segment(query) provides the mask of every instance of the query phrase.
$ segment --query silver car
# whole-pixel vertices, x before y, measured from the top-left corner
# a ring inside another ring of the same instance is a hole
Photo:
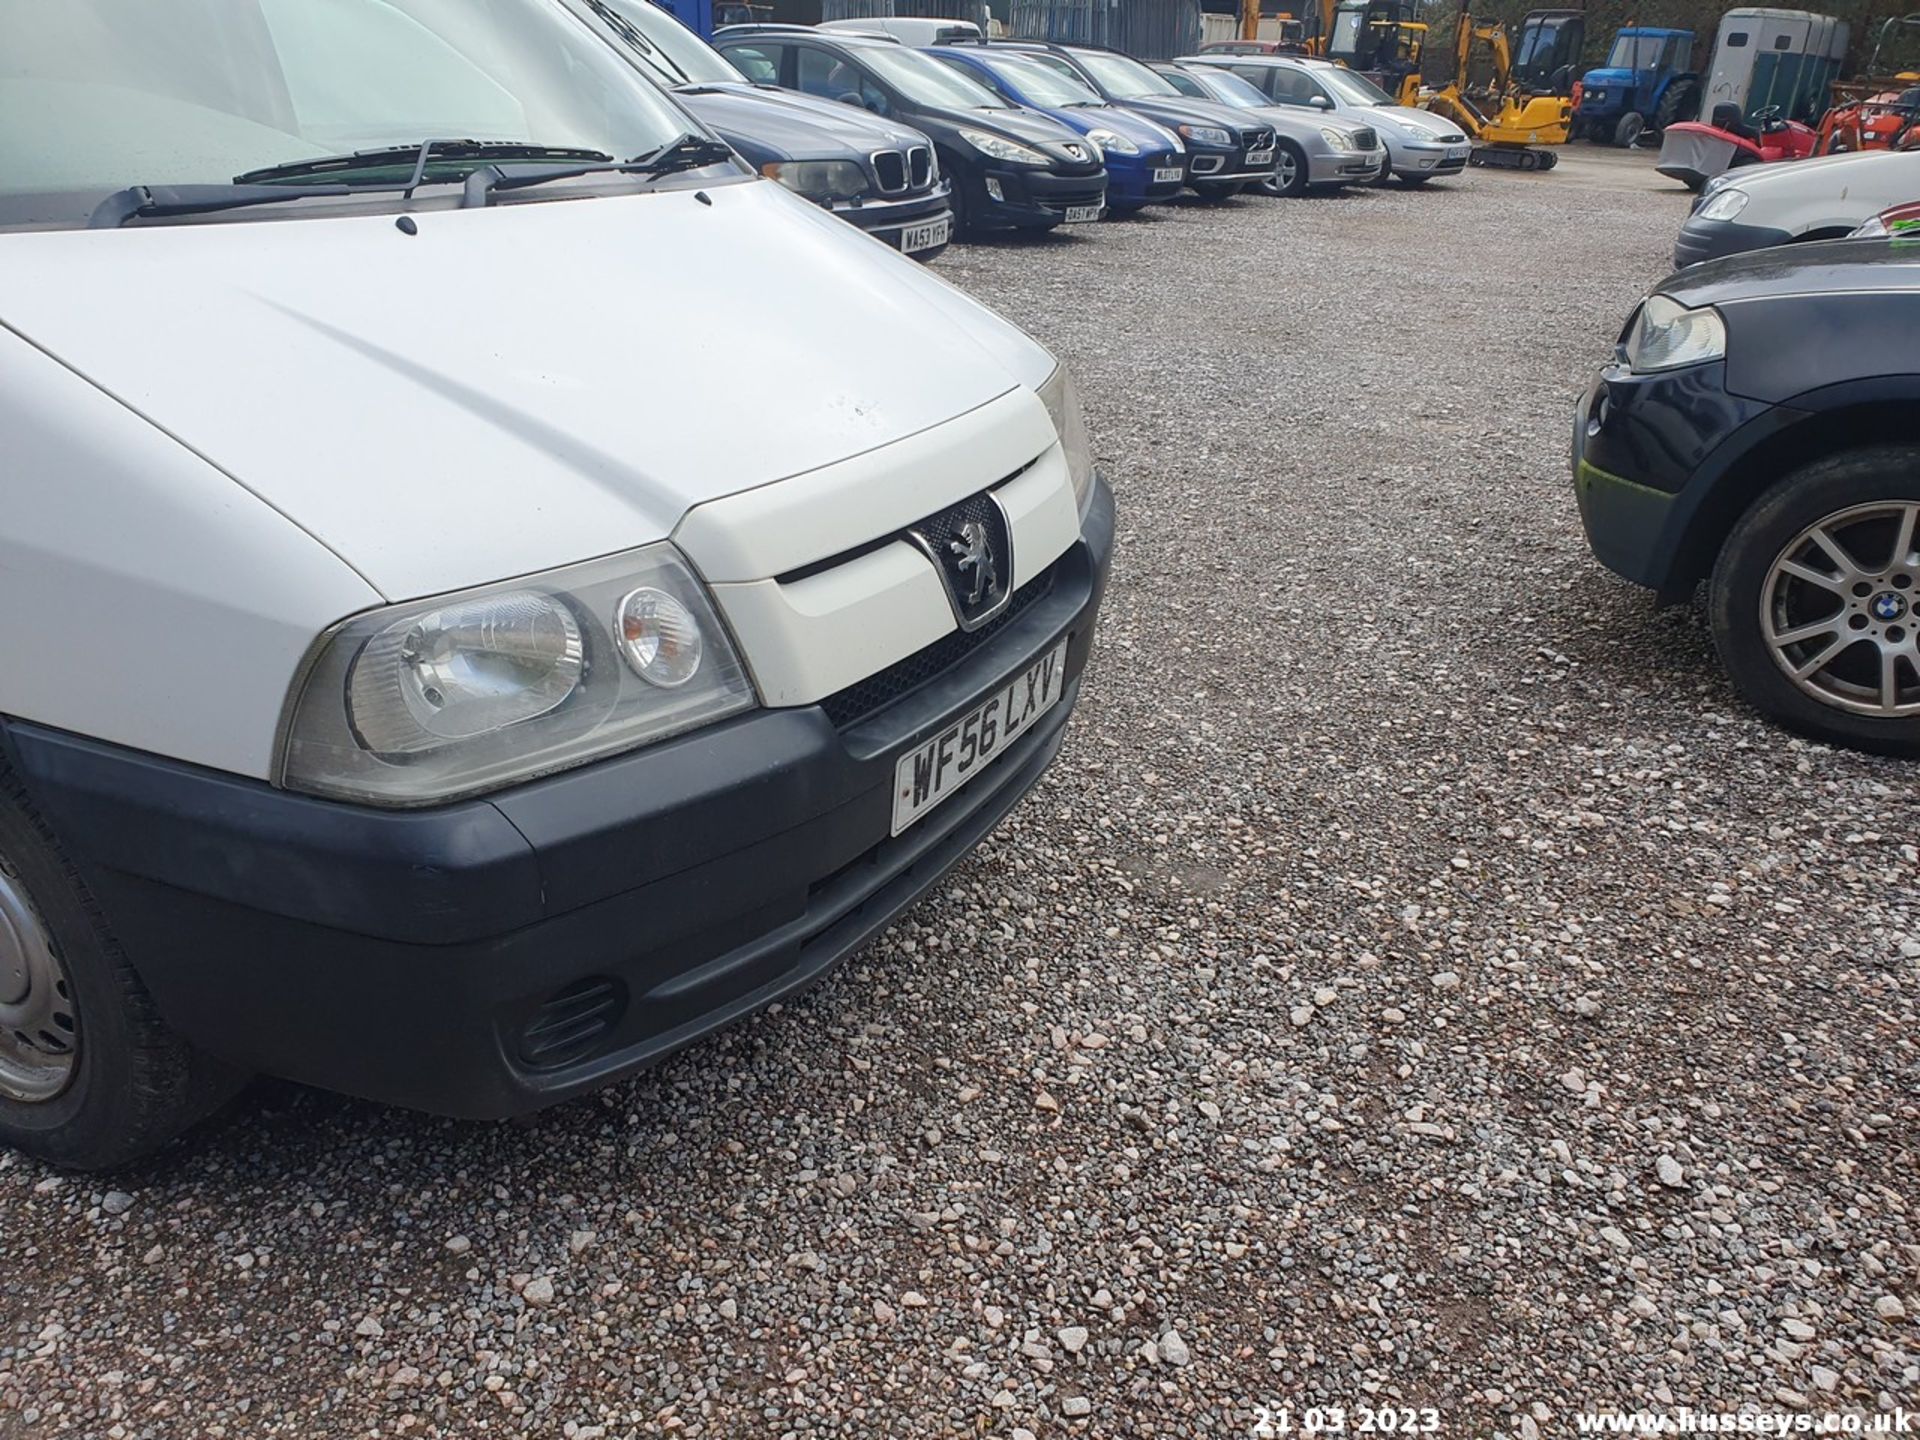
[[[1472,148],[1467,136],[1451,121],[1429,111],[1397,105],[1392,97],[1363,76],[1329,61],[1301,57],[1256,55],[1204,55],[1182,58],[1178,64],[1214,67],[1243,78],[1266,96],[1272,104],[1370,124],[1377,129],[1389,153],[1391,174],[1406,185],[1419,185],[1437,177],[1460,174],[1468,164]]]
[[[1315,114],[1296,107],[1281,107],[1243,78],[1219,67],[1164,63],[1152,67],[1182,93],[1251,112],[1258,119],[1273,126],[1278,138],[1274,178],[1256,187],[1264,193],[1283,196],[1301,195],[1311,188],[1330,188],[1371,181],[1383,175],[1390,158],[1373,125],[1346,117]]]

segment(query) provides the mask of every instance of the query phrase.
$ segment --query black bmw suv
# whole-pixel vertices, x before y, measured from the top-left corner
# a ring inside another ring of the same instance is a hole
[[[1030,54],[1082,81],[1109,103],[1129,110],[1178,133],[1190,154],[1188,184],[1197,193],[1210,198],[1225,198],[1249,186],[1273,182],[1276,168],[1276,137],[1273,127],[1250,120],[1232,106],[1187,96],[1141,61],[1120,52],[1091,46],[1071,46],[1025,40],[985,42],[997,48]]]
[[[888,37],[783,25],[726,27],[715,35],[715,48],[752,80],[850,104],[924,132],[934,141],[941,169],[952,181],[957,232],[1012,228],[1039,229],[1100,219],[1105,214],[1107,178],[1101,151],[1086,138],[1049,117],[1015,107],[931,57]]]
[[[1708,618],[1723,662],[1737,688],[1760,712],[1821,739],[1887,753],[1920,756],[1920,324],[1920,249],[1902,241],[1865,239],[1794,245],[1695,265],[1661,282],[1633,312],[1608,364],[1576,410],[1572,468],[1579,507],[1592,549],[1607,567],[1673,601],[1707,581]]]
[[[646,77],[663,88],[763,174],[918,260],[929,260],[945,249],[952,231],[949,185],[938,169],[929,139],[909,126],[849,107],[768,86],[757,86],[654,0],[570,0],[585,20],[628,56]]]

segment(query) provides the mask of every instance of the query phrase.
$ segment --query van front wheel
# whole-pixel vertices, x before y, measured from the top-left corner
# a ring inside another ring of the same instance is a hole
[[[109,932],[99,908],[16,782],[0,770],[0,1142],[58,1166],[84,1170],[111,1169],[157,1149],[233,1093],[242,1077],[193,1050],[161,1021],[144,987]]]

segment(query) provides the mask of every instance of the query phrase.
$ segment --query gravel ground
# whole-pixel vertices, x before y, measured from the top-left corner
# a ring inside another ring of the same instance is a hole
[[[1258,1405],[1432,1405],[1449,1435],[1567,1435],[1579,1408],[1739,1404],[1871,1411],[1920,1400],[1920,1052],[1915,770],[1790,739],[1744,712],[1717,671],[1698,609],[1659,613],[1585,553],[1564,474],[1571,401],[1666,254],[1684,205],[1626,157],[1575,157],[1551,177],[1477,175],[1425,192],[1184,208],[1057,239],[954,249],[940,273],[1024,322],[1076,368],[1124,512],[1102,650],[1062,762],[1013,819],[924,906],[805,999],[690,1050],[660,1071],[522,1126],[465,1126],[264,1084],[161,1163],[102,1187],[0,1156],[0,1435],[204,1435],[1245,1436]]]

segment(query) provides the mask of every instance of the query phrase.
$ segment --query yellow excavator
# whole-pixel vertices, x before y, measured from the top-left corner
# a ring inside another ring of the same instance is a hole
[[[1426,108],[1456,121],[1473,141],[1471,164],[1533,171],[1551,169],[1558,159],[1551,147],[1565,144],[1570,137],[1572,115],[1571,88],[1579,73],[1585,16],[1580,10],[1545,10],[1530,12],[1519,25],[1517,44],[1510,44],[1503,25],[1481,23],[1470,13],[1469,0],[1463,0],[1456,40],[1456,79],[1425,97]],[[1475,49],[1485,49],[1490,63],[1482,79],[1475,61]]]

